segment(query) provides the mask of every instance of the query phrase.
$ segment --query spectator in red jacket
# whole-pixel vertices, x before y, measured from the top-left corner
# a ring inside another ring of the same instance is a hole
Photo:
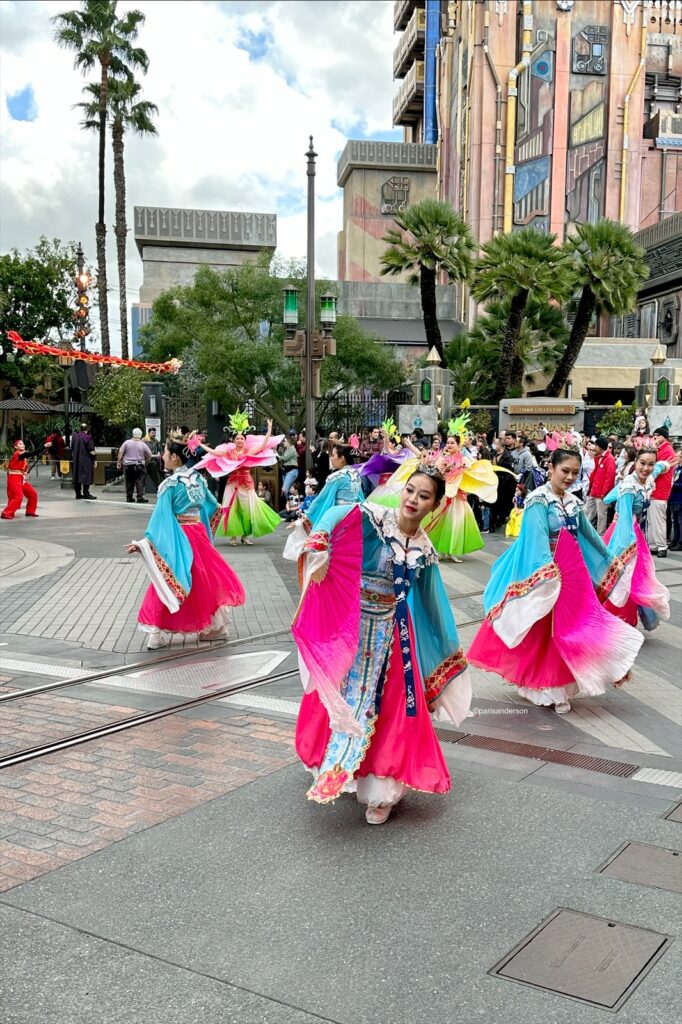
[[[657,461],[669,463],[669,469],[657,477],[647,515],[647,539],[651,552],[659,557],[667,557],[667,504],[671,493],[674,472],[673,465],[676,461],[674,449],[669,441],[669,432],[667,426],[660,426],[653,431],[653,437],[657,450]]]
[[[603,500],[615,484],[616,462],[609,448],[609,443],[606,437],[600,435],[592,446],[592,453],[595,463],[589,479],[588,492],[585,508],[585,513],[588,519],[596,528],[599,535],[603,535],[607,527],[607,521],[608,509]]]

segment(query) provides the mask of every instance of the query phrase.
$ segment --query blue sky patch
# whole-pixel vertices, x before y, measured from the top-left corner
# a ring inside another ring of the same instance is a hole
[[[266,31],[254,32],[242,26],[239,31],[239,35],[236,46],[246,52],[253,62],[258,62],[263,60],[267,55],[273,41],[273,37],[271,31]]]
[[[22,89],[10,95],[6,95],[6,105],[11,118],[17,121],[34,121],[38,115],[38,109],[32,84],[29,84]]]

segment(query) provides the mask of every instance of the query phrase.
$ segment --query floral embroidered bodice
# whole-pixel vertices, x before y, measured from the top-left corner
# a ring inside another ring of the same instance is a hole
[[[552,549],[556,546],[561,528],[566,529],[572,536],[577,537],[579,517],[584,503],[576,495],[569,492],[561,498],[552,490],[550,483],[546,483],[531,493],[525,500],[525,510],[537,503],[541,503],[546,510],[550,543]]]
[[[157,490],[157,504],[161,499],[165,502],[170,501],[173,515],[198,515],[205,502],[207,491],[206,485],[202,477],[194,469],[183,466],[162,482]]]
[[[338,505],[353,505],[357,504],[361,496],[362,490],[362,485],[360,477],[358,473],[354,468],[349,467],[345,467],[332,473],[327,478],[325,486],[336,481],[340,481],[339,485],[336,492],[336,498],[335,503]]]

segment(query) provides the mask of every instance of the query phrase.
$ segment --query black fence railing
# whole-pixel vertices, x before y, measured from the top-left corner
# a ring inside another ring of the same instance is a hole
[[[325,435],[334,429],[347,435],[374,426],[378,426],[388,417],[395,417],[398,405],[413,403],[413,394],[411,388],[379,392],[344,392],[320,399],[316,402],[316,424],[319,431]],[[296,426],[300,416],[300,401],[287,403],[287,411],[292,426]]]

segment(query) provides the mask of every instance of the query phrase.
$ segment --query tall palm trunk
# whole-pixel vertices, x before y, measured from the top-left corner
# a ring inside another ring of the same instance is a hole
[[[572,329],[562,357],[545,391],[546,397],[559,397],[573,370],[587,334],[596,305],[596,298],[590,287],[586,284],[582,291]]]
[[[498,376],[493,400],[495,403],[507,397],[512,383],[512,369],[523,324],[524,314],[530,292],[526,289],[521,289],[513,298],[511,302],[502,343]]]
[[[124,359],[129,358],[128,337],[126,273],[126,244],[127,238],[125,174],[124,165],[124,127],[122,117],[116,117],[112,125],[113,172],[115,193],[115,232],[118,264],[121,353]]]
[[[512,362],[509,390],[512,397],[521,397],[523,389],[523,382],[525,367],[524,360],[518,355],[514,355]]]
[[[420,269],[420,297],[427,345],[429,349],[435,347],[443,366],[446,364],[441,334],[437,317],[436,290],[436,275],[435,271],[422,265]]]
[[[98,290],[101,342],[102,354],[110,355],[110,346],[108,316],[106,257],[105,191],[105,159],[108,81],[108,63],[101,61],[101,80],[99,102],[99,177],[98,220],[96,226],[96,246],[98,269]]]

